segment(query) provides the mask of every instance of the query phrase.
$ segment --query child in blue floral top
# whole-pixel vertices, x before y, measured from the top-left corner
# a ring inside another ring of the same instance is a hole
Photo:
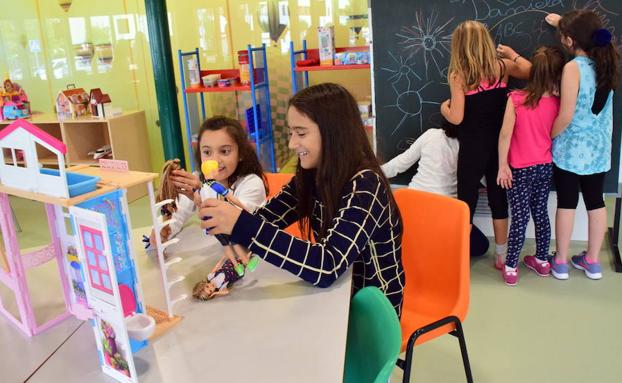
[[[589,230],[587,250],[571,258],[572,266],[581,270],[591,279],[602,278],[599,255],[606,228],[607,219],[603,195],[604,176],[610,167],[613,114],[612,97],[619,80],[618,67],[619,55],[612,41],[612,34],[603,25],[598,15],[588,10],[573,10],[561,17],[555,14],[548,14],[546,21],[559,28],[562,44],[575,58],[566,64],[562,75],[560,112],[552,128],[553,146],[554,178],[558,199],[556,218],[556,254],[551,263],[551,273],[558,279],[568,279],[568,250],[574,223],[574,218],[580,188],[588,213]]]

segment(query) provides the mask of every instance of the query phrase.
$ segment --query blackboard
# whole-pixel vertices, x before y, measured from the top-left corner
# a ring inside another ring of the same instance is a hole
[[[508,44],[524,57],[530,57],[535,48],[542,45],[559,45],[559,38],[555,30],[543,20],[547,13],[563,13],[576,8],[587,8],[596,11],[618,42],[622,41],[622,0],[597,1],[591,0],[394,0],[371,0],[371,7],[377,150],[380,161],[387,161],[403,151],[428,128],[438,125],[440,118],[440,104],[450,96],[446,78],[450,55],[452,32],[459,23],[468,19],[477,20],[487,25],[496,43]],[[622,111],[622,96],[614,98],[614,129],[612,151],[612,166],[605,180],[605,192],[618,193],[620,161],[620,119]],[[413,169],[390,181],[406,185],[414,173]]]

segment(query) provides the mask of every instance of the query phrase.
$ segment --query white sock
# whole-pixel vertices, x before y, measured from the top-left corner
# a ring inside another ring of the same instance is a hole
[[[539,264],[548,263],[548,261],[544,261],[539,259],[536,257],[534,257],[537,263]]]
[[[504,259],[507,254],[507,242],[501,245],[497,244],[496,245],[496,254],[501,255]]]
[[[517,272],[517,268],[516,267],[514,268],[510,267],[506,265],[505,266],[505,271],[508,272]]]

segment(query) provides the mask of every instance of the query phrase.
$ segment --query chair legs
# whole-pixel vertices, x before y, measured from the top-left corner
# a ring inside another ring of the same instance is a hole
[[[472,383],[473,381],[464,334],[460,320],[454,316],[449,316],[416,330],[409,339],[407,346],[405,360],[398,359],[397,366],[404,370],[403,379],[402,383],[409,383],[411,373],[415,343],[419,336],[446,325],[453,323],[456,329],[449,333],[458,338],[466,377],[468,383]]]

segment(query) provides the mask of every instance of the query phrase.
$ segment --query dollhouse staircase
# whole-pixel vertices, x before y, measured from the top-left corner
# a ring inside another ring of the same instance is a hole
[[[157,255],[160,266],[160,270],[163,283],[163,289],[167,307],[167,312],[170,319],[174,316],[173,307],[176,303],[188,298],[188,294],[181,294],[175,298],[171,298],[171,289],[177,284],[185,280],[185,276],[179,276],[169,279],[168,271],[173,266],[184,259],[177,257],[167,259],[164,254],[167,247],[179,242],[179,238],[173,238],[163,243],[162,244],[160,235],[155,235]],[[170,224],[175,222],[174,218],[163,221],[158,217],[161,211],[161,207],[170,203],[175,202],[171,199],[164,200],[156,203],[150,188],[151,208],[151,212],[154,223],[155,221],[154,232],[159,234],[163,228]]]

